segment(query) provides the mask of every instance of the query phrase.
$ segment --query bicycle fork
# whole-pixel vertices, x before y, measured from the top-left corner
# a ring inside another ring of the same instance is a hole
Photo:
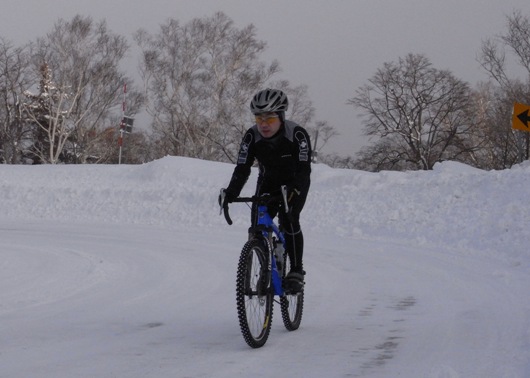
[[[276,259],[273,252],[270,254],[271,258],[271,276],[272,286],[273,292],[275,295],[282,296],[284,295],[284,291],[282,285],[282,280],[276,264]]]

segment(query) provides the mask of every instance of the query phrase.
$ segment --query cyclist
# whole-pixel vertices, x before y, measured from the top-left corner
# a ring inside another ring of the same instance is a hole
[[[286,247],[291,263],[291,269],[286,278],[286,285],[291,292],[298,292],[303,290],[304,280],[303,259],[304,238],[299,222],[300,214],[304,206],[310,185],[311,161],[311,148],[309,135],[304,128],[291,121],[285,119],[285,113],[288,108],[288,98],[283,91],[276,89],[266,89],[255,94],[250,103],[250,109],[255,117],[255,125],[246,131],[243,137],[238,156],[237,163],[228,186],[224,191],[225,201],[230,202],[239,195],[249,176],[255,159],[258,163],[259,171],[256,190],[256,195],[279,193],[281,186],[285,185],[289,189],[287,193],[289,212],[284,212],[283,203],[269,204],[269,212],[272,217],[278,216],[280,226],[284,233],[286,240]],[[257,210],[255,205],[252,210],[252,226],[257,223]]]

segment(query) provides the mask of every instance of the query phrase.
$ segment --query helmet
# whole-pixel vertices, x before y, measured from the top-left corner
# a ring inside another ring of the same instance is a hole
[[[270,89],[268,88],[257,93],[253,98],[250,104],[250,109],[253,114],[256,114],[270,112],[285,112],[288,108],[288,100],[287,96],[283,91],[275,89]]]

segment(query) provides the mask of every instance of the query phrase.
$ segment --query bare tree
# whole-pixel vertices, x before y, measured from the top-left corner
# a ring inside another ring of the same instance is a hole
[[[513,106],[513,102],[504,90],[490,82],[479,84],[470,98],[470,110],[474,115],[473,122],[474,126],[469,136],[472,144],[478,147],[470,153],[464,161],[470,165],[483,169],[503,169],[508,168],[519,161],[517,134],[511,128],[511,122]]]
[[[382,139],[377,143],[362,148],[357,154],[357,158],[354,163],[354,168],[356,169],[376,172],[384,170],[394,170],[398,171],[409,170],[416,170],[418,165],[414,162],[411,162],[408,158],[407,146],[403,146],[404,142],[401,138],[395,135],[388,135],[387,137]]]
[[[334,154],[319,154],[318,161],[327,165],[334,168],[351,169],[356,169],[355,161],[353,157],[349,156],[341,156]]]
[[[103,138],[104,130],[114,121],[116,125],[121,111],[123,82],[133,83],[118,69],[129,48],[124,38],[109,31],[104,21],[96,24],[88,17],[75,16],[70,22],[59,20],[49,34],[32,45],[32,52],[36,82],[40,82],[37,93],[27,92],[26,114],[34,125],[41,141],[33,150],[35,157],[45,163],[55,163],[67,161],[84,162],[93,154],[94,139],[99,137]],[[128,95],[129,111],[134,115],[142,101],[142,95],[131,86]]]
[[[507,69],[506,48],[514,55],[519,66],[525,70],[529,80],[530,76],[530,20],[519,11],[515,11],[512,15],[507,17],[507,25],[508,29],[506,34],[502,34],[496,39],[488,39],[483,42],[481,54],[479,61],[484,69],[488,72],[493,79],[503,87],[509,87],[512,81],[509,77]]]
[[[366,135],[380,137],[379,146],[374,148],[374,169],[381,165],[382,160],[392,162],[383,166],[395,169],[431,169],[437,161],[456,159],[461,155],[469,152],[473,147],[467,145],[466,138],[470,131],[471,125],[468,109],[470,90],[468,84],[454,77],[449,71],[435,69],[425,56],[410,54],[395,63],[385,63],[370,80],[368,84],[356,91],[356,96],[348,102],[366,112],[366,117],[364,123]],[[364,161],[367,158],[365,149]]]
[[[130,134],[126,134],[124,138],[126,142],[123,145],[121,160],[121,164],[139,164],[146,163],[153,160],[157,157],[156,152],[158,148],[144,130],[138,130]],[[114,125],[102,130],[97,139],[98,143],[93,148],[94,155],[87,157],[88,162],[96,164],[119,164],[119,147],[116,142],[118,135],[118,130]]]
[[[318,121],[312,126],[307,126],[307,130],[311,138],[313,153],[313,161],[316,162],[320,161],[324,155],[322,154],[322,150],[325,145],[333,138],[339,134],[336,130],[325,121]]]
[[[15,164],[20,162],[25,145],[26,139],[30,133],[28,125],[24,122],[24,118],[22,114],[21,100],[23,89],[29,85],[29,81],[27,73],[29,64],[28,59],[28,55],[25,48],[16,48],[9,42],[0,37],[0,159],[2,163]]]
[[[513,103],[518,102],[530,104],[530,20],[519,11],[515,11],[512,15],[507,17],[507,31],[496,38],[491,38],[483,41],[479,62],[489,75],[497,84],[500,89],[491,100],[491,108],[496,109],[513,108]],[[500,160],[493,161],[493,166],[509,167],[513,160],[508,156],[515,151],[519,162],[530,158],[530,132],[523,133],[511,129],[511,118],[509,114],[504,114],[504,118],[493,124],[485,124],[489,129],[488,134],[494,138],[490,141],[494,144],[498,142],[497,150],[504,149],[507,142],[510,148],[499,156]],[[510,62],[507,58],[506,51],[512,53],[508,56],[515,57],[516,65],[511,67],[520,67],[519,79],[510,75]],[[499,134],[506,137],[497,140]]]
[[[140,67],[148,99],[147,110],[152,117],[153,130],[160,139],[165,153],[215,160],[233,160],[242,135],[249,122],[248,102],[254,92],[273,75],[279,71],[278,62],[266,65],[257,59],[267,46],[256,38],[256,31],[253,24],[238,30],[224,13],[216,13],[213,17],[193,20],[185,25],[180,25],[178,21],[171,19],[161,26],[159,33],[153,36],[140,29],[134,37],[144,53]]]

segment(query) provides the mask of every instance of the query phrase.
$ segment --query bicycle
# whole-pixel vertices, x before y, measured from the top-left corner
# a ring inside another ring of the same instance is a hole
[[[286,188],[282,186],[282,194],[278,196],[263,195],[265,196],[239,197],[230,202],[256,203],[258,215],[257,224],[249,229],[249,239],[242,248],[237,270],[236,289],[236,297],[238,317],[241,331],[244,339],[251,348],[260,348],[266,343],[271,329],[274,301],[280,304],[282,317],[285,328],[289,331],[293,331],[299,328],[302,318],[304,299],[304,290],[297,293],[291,293],[284,285],[285,276],[291,265],[288,253],[285,249],[285,238],[282,232],[268,213],[268,203],[279,200],[283,201],[285,211],[288,212],[287,194]],[[227,202],[222,209],[228,225],[232,225]],[[220,203],[224,204],[224,196]],[[225,196],[222,190],[220,195]],[[279,296],[279,301],[274,298]]]

